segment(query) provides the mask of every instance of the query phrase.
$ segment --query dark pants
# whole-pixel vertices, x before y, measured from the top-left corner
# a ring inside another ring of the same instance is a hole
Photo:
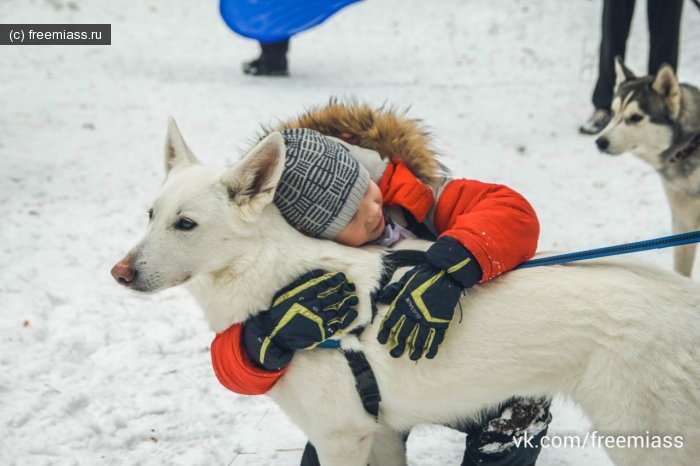
[[[287,39],[282,41],[270,43],[264,43],[260,42],[262,53],[260,58],[264,65],[273,70],[282,69],[287,69],[287,54],[289,47],[289,39]]]
[[[528,439],[528,445],[522,444],[518,447],[513,447],[500,451],[495,451],[484,453],[479,449],[485,445],[479,434],[473,435],[467,434],[466,448],[461,466],[534,466],[537,460],[541,450],[541,440],[546,434],[548,429],[546,428],[533,437]]]
[[[599,59],[599,74],[592,100],[595,108],[609,109],[612,101],[615,82],[615,72],[614,59],[618,55],[624,58],[629,33],[635,5],[635,0],[604,0],[602,24],[602,36]],[[663,63],[667,63],[676,69],[678,62],[680,24],[683,0],[647,0],[650,43],[648,70],[648,74],[655,74]]]
[[[315,449],[311,443],[307,442],[304,452],[302,457],[300,466],[321,466]]]
[[[523,399],[515,398],[505,402],[498,406],[484,412],[482,417],[483,423],[467,422],[454,428],[467,434],[465,454],[461,466],[534,466],[541,449],[540,441],[547,431],[546,427],[532,438],[527,446],[523,443],[518,447],[512,446],[501,451],[488,450],[484,452],[480,449],[487,445],[491,446],[500,443],[507,443],[512,440],[513,430],[522,430],[533,422],[548,425],[551,420],[549,409],[551,400],[546,399],[532,400],[522,403]],[[301,466],[321,466],[315,449],[311,443],[307,443],[301,462]],[[501,419],[501,414],[507,409],[511,412],[506,422]],[[523,425],[509,425],[509,423],[517,423],[518,417],[522,419]],[[404,442],[409,437],[405,435]]]

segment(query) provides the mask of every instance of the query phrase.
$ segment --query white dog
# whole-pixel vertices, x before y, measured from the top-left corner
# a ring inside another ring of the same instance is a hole
[[[153,292],[183,284],[195,295],[213,331],[220,332],[268,306],[275,292],[312,268],[343,272],[355,282],[360,300],[357,325],[369,325],[360,338],[345,334],[340,337],[344,350],[362,350],[375,372],[382,398],[378,423],[363,409],[346,359],[338,350],[322,349],[297,352],[287,372],[269,393],[310,438],[324,466],[397,466],[407,464],[399,432],[423,422],[446,424],[471,416],[514,395],[527,396],[567,393],[584,408],[600,435],[636,436],[641,446],[607,449],[615,464],[629,466],[697,466],[700,456],[700,286],[685,278],[644,263],[626,259],[600,260],[514,271],[469,290],[462,300],[463,322],[454,324],[436,359],[416,364],[406,358],[395,359],[375,340],[385,305],[372,325],[369,295],[377,286],[382,270],[382,251],[374,248],[352,249],[332,242],[305,237],[288,225],[271,202],[284,165],[285,144],[279,132],[269,135],[232,169],[219,169],[198,164],[171,120],[165,158],[167,178],[153,204],[152,217],[144,239],[117,265],[124,284],[140,292]],[[673,438],[673,448],[654,448],[643,441],[654,436]],[[428,242],[401,243],[401,247],[427,249]]]

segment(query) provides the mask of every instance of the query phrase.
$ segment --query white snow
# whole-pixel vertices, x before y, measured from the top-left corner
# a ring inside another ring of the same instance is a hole
[[[589,101],[596,73],[601,1],[450,0],[432,1],[374,0],[352,5],[321,26],[293,39],[290,56],[292,79],[257,79],[241,75],[240,63],[257,55],[257,44],[231,34],[218,16],[217,1],[143,0],[7,0],[0,3],[2,23],[112,23],[112,46],[2,46],[0,58],[0,465],[297,465],[306,438],[267,397],[236,396],[219,385],[212,372],[208,348],[213,337],[193,299],[182,288],[147,297],[117,287],[108,270],[140,237],[147,220],[146,210],[163,177],[161,154],[168,114],[175,116],[191,148],[203,161],[224,166],[235,161],[261,123],[292,115],[333,95],[354,95],[370,102],[411,106],[410,115],[424,120],[434,131],[447,164],[460,176],[507,184],[523,193],[537,209],[542,227],[540,250],[574,251],[670,234],[670,214],[657,176],[650,167],[629,155],[613,158],[596,152],[593,138],[578,136],[577,127],[592,111]],[[410,465],[460,464],[464,436],[444,427],[418,427],[409,440]],[[687,1],[683,22],[680,79],[700,85],[700,13]],[[606,454],[600,449],[550,449],[542,453],[539,466],[610,466]],[[639,73],[645,72],[647,41],[645,3],[640,0],[629,45],[628,64]],[[590,425],[574,406],[558,400],[549,434],[583,435]],[[647,260],[671,269],[671,250],[643,253]]]

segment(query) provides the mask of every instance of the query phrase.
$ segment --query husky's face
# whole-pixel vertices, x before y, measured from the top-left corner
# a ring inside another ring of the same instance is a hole
[[[284,156],[284,142],[280,133],[273,133],[256,146],[244,159],[231,169],[226,170],[200,165],[183,140],[173,120],[171,118],[165,152],[166,179],[149,211],[150,220],[144,238],[112,270],[112,274],[119,283],[140,292],[154,292],[183,283],[196,275],[220,270],[246,254],[258,231],[256,222],[264,207],[271,202],[283,168]]]
[[[613,155],[631,152],[657,168],[661,166],[660,155],[673,144],[674,130],[680,107],[680,87],[672,68],[666,65],[661,68],[656,76],[636,78],[617,57],[616,62],[616,82],[615,93],[612,105],[613,118],[596,141],[598,148],[603,152]]]

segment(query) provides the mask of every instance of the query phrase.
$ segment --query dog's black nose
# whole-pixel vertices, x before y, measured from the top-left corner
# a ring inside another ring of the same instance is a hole
[[[606,150],[609,146],[610,143],[608,139],[604,137],[599,137],[596,141],[597,146],[600,151],[602,152]]]

